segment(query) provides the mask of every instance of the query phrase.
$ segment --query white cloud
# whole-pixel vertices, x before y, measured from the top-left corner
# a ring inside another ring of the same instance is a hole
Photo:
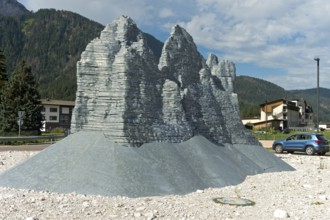
[[[330,58],[327,51],[330,51],[330,44],[328,43],[330,35],[330,16],[328,16],[330,6],[330,2],[323,0],[308,1],[302,0],[289,1],[279,0],[275,1],[269,0],[224,0],[220,1],[214,0],[196,0],[200,9],[199,13],[183,24],[194,37],[195,41],[207,48],[220,51],[223,56],[228,57],[235,62],[241,62],[252,63],[261,67],[274,68],[278,68],[283,69],[282,73],[287,73],[287,77],[281,78],[277,77],[267,78],[288,89],[294,87],[300,88],[313,86],[310,82],[315,79],[316,65],[313,57],[316,55],[320,56],[323,63],[320,67],[325,75],[330,70],[329,63]],[[321,82],[321,86],[330,88],[330,79],[323,77]],[[320,79],[322,73],[320,70]]]
[[[329,40],[330,36],[330,1],[326,0],[275,0],[165,0],[161,1],[147,0],[52,0],[20,0],[26,7],[35,11],[39,8],[53,8],[71,10],[104,24],[109,23],[115,18],[123,14],[128,15],[133,18],[142,30],[147,29],[151,34],[169,32],[169,28],[176,24],[183,26],[193,37],[197,44],[216,53],[221,54],[221,58],[228,58],[237,63],[244,63],[265,68],[278,68],[284,76],[280,77],[276,76],[269,78],[269,74],[265,74],[265,79],[276,83],[286,88],[295,88],[312,87],[309,82],[315,77],[316,67],[314,56],[320,56],[320,70],[321,86],[330,88],[330,78],[324,76],[330,72]]]
[[[53,8],[61,10],[61,9],[76,12],[84,16],[103,24],[107,24],[112,22],[112,20],[119,16],[123,15],[127,15],[131,17],[136,21],[145,22],[150,19],[149,14],[152,9],[146,1],[132,0],[127,1],[117,0],[58,0],[25,0],[25,4],[23,0],[21,1],[28,9],[36,11],[40,8]]]
[[[159,14],[159,15],[161,18],[165,18],[174,16],[174,15],[173,11],[169,8],[163,8],[163,10],[162,8]]]

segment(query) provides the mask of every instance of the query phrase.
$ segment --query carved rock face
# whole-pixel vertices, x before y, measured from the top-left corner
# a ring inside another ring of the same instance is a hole
[[[216,143],[257,143],[246,131],[240,122],[237,97],[233,92],[233,80],[235,76],[235,67],[232,62],[224,61],[219,63],[215,55],[210,56],[207,63],[197,50],[192,38],[184,29],[178,26],[173,27],[170,37],[165,43],[159,61],[146,42],[145,35],[137,27],[133,20],[128,17],[122,16],[107,26],[101,33],[100,37],[90,42],[81,56],[81,60],[77,64],[77,87],[76,102],[71,127],[73,133],[82,130],[98,131],[102,132],[114,142],[136,146],[150,142],[182,142],[196,135],[202,135]]]

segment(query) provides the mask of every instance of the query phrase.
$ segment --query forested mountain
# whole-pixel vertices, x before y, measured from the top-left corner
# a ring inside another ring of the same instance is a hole
[[[13,72],[19,63],[23,60],[33,68],[31,70],[38,84],[41,97],[45,98],[69,100],[74,100],[76,88],[76,64],[79,59],[82,52],[91,40],[99,36],[104,26],[98,23],[88,19],[78,14],[67,11],[60,11],[52,9],[43,9],[34,13],[29,11],[22,5],[15,0],[0,0],[0,50],[5,54],[7,74],[9,75]],[[316,112],[316,90],[302,90],[286,91],[282,88],[272,83],[256,78],[245,76],[237,76],[235,83],[235,91],[238,95],[241,113],[241,117],[251,117],[259,114],[259,105],[267,101],[284,98],[304,98],[313,108]],[[330,90],[326,89],[321,89],[320,96],[320,121],[330,121]],[[163,43],[159,41],[149,34],[145,34],[149,45],[153,50],[156,57],[160,57],[160,55]]]
[[[298,99],[302,98],[307,101],[308,106],[309,105],[311,106],[316,114],[316,98],[317,96],[316,89],[296,90],[287,91],[280,87],[270,82],[260,79],[247,76],[237,76],[235,82],[235,91],[238,95],[240,110],[241,117],[243,118],[256,116],[260,114],[259,106],[266,101],[270,101],[278,99]],[[320,122],[330,122],[330,89],[320,88]]]
[[[15,0],[0,0],[0,15],[11,16],[20,15],[29,13],[29,11],[20,3]]]
[[[320,102],[319,100],[320,106],[319,112],[320,116],[320,122],[330,122],[330,89],[322,88],[319,89]],[[316,105],[317,107],[317,90],[315,87],[314,89],[298,90],[290,90],[289,92],[293,94],[294,96],[299,97],[304,97],[305,100],[312,106],[315,114],[317,110]]]
[[[74,100],[76,88],[76,64],[79,59],[82,52],[90,41],[100,35],[101,30],[105,27],[78,14],[67,11],[58,11],[54,9],[42,9],[35,13],[29,13],[22,16],[2,16],[0,22],[0,49],[3,50],[7,60],[7,68],[9,75],[22,60],[32,67],[32,72],[37,80],[42,98],[46,98],[70,100]],[[153,48],[156,57],[160,57],[161,50],[163,43],[159,41],[150,35],[146,34],[148,44]]]
[[[286,91],[282,88],[270,82],[260,79],[247,76],[237,76],[234,83],[234,92],[238,94],[238,96],[240,107],[240,111],[241,117],[252,117],[256,116],[260,114],[260,110],[259,108],[260,104],[264,103],[267,101],[272,101],[278,99],[292,98],[292,94]]]
[[[23,60],[32,67],[32,72],[40,86],[40,93],[42,97],[57,98],[71,100],[75,98],[76,82],[76,63],[87,44],[93,39],[98,36],[100,32],[104,27],[99,24],[72,12],[62,11],[57,11],[53,9],[43,9],[35,13],[31,13],[21,16],[5,16],[1,17],[0,26],[0,49],[3,50],[7,60],[7,70],[10,75],[17,65]]]

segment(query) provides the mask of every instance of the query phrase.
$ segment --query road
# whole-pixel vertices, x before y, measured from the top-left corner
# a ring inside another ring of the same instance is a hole
[[[40,151],[51,145],[50,143],[46,143],[48,144],[44,144],[26,145],[0,145],[0,151]]]
[[[0,151],[40,151],[51,145],[51,143],[48,143],[44,144],[38,144],[20,145],[0,145]],[[260,141],[263,147],[267,148],[271,148],[272,146],[273,141]]]

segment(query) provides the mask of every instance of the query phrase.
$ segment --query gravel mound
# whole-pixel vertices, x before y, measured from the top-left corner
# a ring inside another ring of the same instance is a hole
[[[25,220],[40,219],[115,219],[134,219],[138,220],[155,219],[196,219],[200,220],[231,219],[247,220],[262,219],[285,219],[308,220],[313,219],[324,220],[329,219],[330,213],[330,156],[308,156],[301,154],[280,154],[279,157],[297,170],[295,171],[266,173],[247,177],[244,182],[238,185],[219,188],[210,188],[183,195],[176,195],[130,198],[119,196],[108,197],[104,196],[86,195],[74,193],[63,194],[44,191],[25,190],[9,188],[0,188],[0,219],[21,219]],[[4,171],[27,158],[32,156],[36,153],[7,151],[0,153],[0,172]],[[249,199],[255,202],[255,206],[232,206],[215,203],[213,199],[219,197],[239,197]]]
[[[87,132],[83,131],[74,134],[55,144],[36,155],[0,175],[0,186],[7,187],[66,193],[74,192],[82,194],[90,194],[108,196],[125,196],[130,197],[153,196],[176,194],[185,194],[212,187],[221,187],[238,184],[244,181],[247,175],[253,175],[266,172],[294,170],[294,169],[260,146],[235,146],[231,145],[219,146],[210,142],[200,135],[180,144],[158,143],[145,144],[140,147],[127,147],[113,143],[100,132]]]

